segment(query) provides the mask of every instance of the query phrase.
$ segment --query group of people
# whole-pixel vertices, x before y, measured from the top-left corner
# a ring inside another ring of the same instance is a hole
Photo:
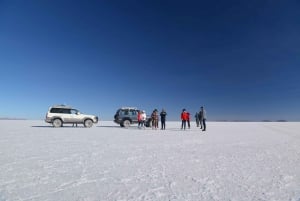
[[[201,107],[199,112],[196,112],[195,116],[197,128],[198,127],[200,126],[200,129],[202,129],[202,131],[206,131],[206,112],[203,107],[203,106]]]
[[[165,110],[163,108],[162,111],[161,110],[160,114],[158,114],[158,110],[156,109],[155,108],[151,115],[152,130],[153,129],[158,129],[158,125],[159,117],[160,115],[161,125],[161,130],[165,130],[166,124],[166,118],[167,114]]]
[[[196,123],[196,124],[198,128],[200,124],[200,129],[202,129],[202,131],[206,131],[206,110],[205,112],[203,105],[198,113],[197,111],[195,115]],[[182,124],[181,129],[186,129],[186,123],[188,124],[188,128],[190,128],[190,113],[183,109],[181,115]]]
[[[162,111],[161,110],[160,115],[157,109],[154,109],[151,115],[151,125],[152,129],[158,129],[159,116],[160,116],[161,124],[161,130],[165,130],[166,124],[166,118],[167,114],[165,110],[163,108]],[[146,114],[144,110],[138,112],[138,118],[137,116],[138,122],[138,128],[145,128]]]
[[[157,109],[154,109],[151,115],[151,125],[152,129],[158,129],[159,116],[160,116],[161,124],[161,130],[165,130],[166,126],[166,118],[167,114],[165,110],[164,109],[159,113]],[[200,129],[202,129],[202,131],[206,131],[206,110],[205,112],[203,105],[200,109],[200,111],[195,114],[197,128],[198,127],[200,126]],[[181,115],[181,119],[182,123],[181,125],[181,129],[186,129],[186,124],[189,129],[190,129],[191,125],[190,124],[190,113],[185,109],[183,109]],[[138,122],[138,128],[145,128],[146,114],[144,110],[138,112],[138,118],[137,116]]]

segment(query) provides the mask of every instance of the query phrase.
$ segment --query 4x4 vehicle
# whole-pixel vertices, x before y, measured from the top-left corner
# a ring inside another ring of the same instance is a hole
[[[72,107],[64,105],[55,105],[51,107],[50,107],[46,115],[45,122],[50,123],[55,127],[62,127],[64,123],[65,124],[82,124],[86,127],[91,127],[94,123],[98,123],[98,117],[93,115],[91,115],[81,114],[77,109],[73,109]]]
[[[114,116],[114,122],[118,124],[122,127],[129,127],[131,124],[138,123],[138,119],[137,116],[139,111],[137,108],[133,107],[123,107],[119,109],[118,109],[115,115]],[[151,118],[146,118],[145,125],[146,127],[150,127]]]

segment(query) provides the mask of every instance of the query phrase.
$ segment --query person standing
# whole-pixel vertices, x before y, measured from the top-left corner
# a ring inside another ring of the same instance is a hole
[[[142,126],[142,112],[140,111],[139,110],[137,116],[138,124],[138,128],[141,128]]]
[[[141,127],[145,129],[145,128],[146,114],[144,110],[141,112]]]
[[[202,120],[201,121],[203,125],[203,127],[202,131],[206,131],[206,112],[203,106],[202,106],[200,111]]]
[[[182,122],[181,129],[184,129],[185,131],[186,127],[186,123],[188,116],[187,118],[187,114],[186,109],[183,109],[181,114],[181,118]]]
[[[161,124],[161,130],[165,130],[166,116],[167,114],[165,110],[163,108],[160,114]]]
[[[203,117],[202,112],[200,107],[200,110],[198,114],[198,117],[200,125],[200,129],[203,129]]]
[[[196,126],[199,127],[200,122],[199,117],[199,113],[197,111],[195,115],[196,122]]]
[[[158,111],[156,108],[152,113],[151,117],[152,119],[152,129],[157,129],[158,127],[158,119],[159,121]]]
[[[187,112],[187,121],[188,127],[190,130],[190,114],[191,113]]]

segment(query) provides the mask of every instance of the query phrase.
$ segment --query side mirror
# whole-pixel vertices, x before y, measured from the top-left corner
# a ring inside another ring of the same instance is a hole
[[[80,115],[80,112],[77,112],[76,115]]]

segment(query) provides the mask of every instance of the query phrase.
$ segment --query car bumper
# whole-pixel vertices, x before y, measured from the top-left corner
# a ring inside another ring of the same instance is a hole
[[[47,123],[52,123],[52,119],[48,118],[46,118],[45,121]]]

